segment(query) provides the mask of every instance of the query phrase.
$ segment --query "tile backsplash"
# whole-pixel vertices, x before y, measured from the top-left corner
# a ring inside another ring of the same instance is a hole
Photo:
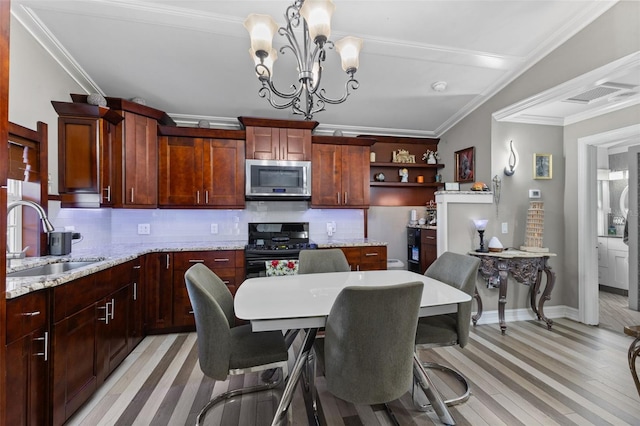
[[[57,230],[63,230],[69,226],[84,236],[77,244],[82,247],[94,247],[107,244],[203,241],[247,241],[247,222],[310,222],[310,239],[319,243],[333,240],[364,238],[364,214],[362,210],[338,209],[310,209],[307,202],[299,201],[283,201],[275,202],[253,201],[247,203],[244,210],[146,209],[61,209],[58,202],[50,202],[49,215]],[[149,224],[151,231],[149,235],[138,235],[138,224]],[[327,236],[326,222],[336,222],[336,231],[331,238]],[[218,234],[211,233],[211,224],[217,224]]]

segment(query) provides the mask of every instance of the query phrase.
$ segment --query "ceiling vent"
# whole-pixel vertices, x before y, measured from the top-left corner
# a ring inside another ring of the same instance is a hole
[[[611,82],[607,82],[564,100],[563,102],[568,102],[584,104],[589,104],[597,100],[610,95],[616,93],[616,97],[622,96],[625,92],[629,92],[638,86],[628,84]]]

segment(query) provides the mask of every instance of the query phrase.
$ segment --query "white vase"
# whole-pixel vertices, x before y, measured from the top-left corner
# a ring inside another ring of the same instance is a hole
[[[434,155],[429,155],[427,159],[427,164],[437,164],[437,160]]]

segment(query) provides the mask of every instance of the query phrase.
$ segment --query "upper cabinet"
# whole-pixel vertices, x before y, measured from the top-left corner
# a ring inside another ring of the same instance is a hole
[[[51,101],[59,116],[59,190],[63,207],[117,207],[148,208],[157,206],[157,184],[158,156],[157,129],[158,123],[169,126],[176,124],[163,111],[118,98],[107,98],[107,107],[86,104],[87,95],[71,94],[72,103]]]
[[[312,150],[312,192],[311,207],[318,208],[367,208],[369,204],[369,157],[371,140],[363,138],[357,138],[322,136],[314,136]]]
[[[84,103],[73,103],[52,101],[53,106],[59,116],[58,121],[58,187],[63,207],[109,207],[113,205],[113,192],[115,188],[113,162],[113,140],[116,130],[116,125],[124,119],[121,114],[108,108],[91,105]]]
[[[245,132],[237,130],[221,130],[159,126],[159,206],[166,207],[244,208],[244,169],[245,151],[244,140]]]
[[[371,152],[375,154],[375,161],[370,162],[370,169],[371,205],[382,206],[407,206],[424,205],[431,200],[435,200],[434,193],[444,184],[437,178],[440,169],[445,167],[443,163],[429,164],[421,158],[426,150],[437,151],[439,139],[431,138],[417,138],[382,136],[364,136],[375,141],[371,148]],[[405,150],[415,158],[415,163],[405,163],[393,162],[393,153],[399,150]],[[407,182],[402,182],[402,177],[400,173],[401,169],[406,169],[407,175]],[[380,174],[384,175],[384,179],[380,178]]]
[[[277,120],[247,117],[238,118],[246,130],[246,159],[284,160],[303,161],[311,160],[311,148],[312,130],[317,126],[319,122],[311,121]]]

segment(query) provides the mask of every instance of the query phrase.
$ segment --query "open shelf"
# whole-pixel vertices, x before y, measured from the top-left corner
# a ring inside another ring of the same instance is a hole
[[[443,183],[439,182],[422,183],[408,182],[386,182],[371,181],[369,186],[376,187],[438,187],[443,186]]]
[[[383,162],[375,162],[371,162],[370,165],[372,167],[382,167],[405,168],[433,168],[437,169],[444,168],[446,165],[438,163],[437,164],[417,163],[405,163]]]

